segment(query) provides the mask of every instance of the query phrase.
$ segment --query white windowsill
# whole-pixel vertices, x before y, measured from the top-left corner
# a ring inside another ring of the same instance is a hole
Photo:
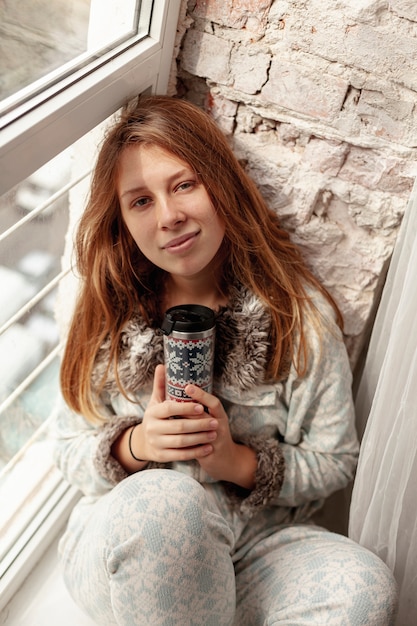
[[[61,568],[57,558],[57,548],[58,538],[51,545],[15,595],[0,615],[0,624],[7,626],[56,626],[57,622],[61,626],[93,626],[96,624],[78,608],[71,598],[64,585],[61,572]]]

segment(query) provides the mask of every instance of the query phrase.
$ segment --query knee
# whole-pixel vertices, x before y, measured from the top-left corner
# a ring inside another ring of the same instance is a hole
[[[138,508],[143,513],[155,508],[164,510],[168,502],[170,511],[174,508],[184,509],[184,505],[191,503],[203,506],[206,501],[205,490],[195,479],[176,471],[168,469],[152,469],[139,472],[131,475],[116,486],[109,495],[111,500],[123,506],[123,503],[132,503],[132,509]]]
[[[333,553],[329,570],[334,583],[333,589],[335,605],[343,609],[346,615],[346,623],[352,626],[360,626],[364,624],[375,626],[394,626],[397,610],[397,604],[398,594],[396,582],[391,571],[381,559],[369,550],[344,537],[333,543]]]
[[[181,528],[197,534],[203,532],[208,506],[206,495],[203,487],[191,477],[172,470],[155,470],[142,471],[129,477],[116,486],[108,496],[107,509],[109,513],[109,522],[113,527],[115,519],[119,521],[123,520],[123,526],[128,529],[141,529],[141,534],[146,533],[148,528],[153,533],[152,528],[167,526],[172,530]]]
[[[377,626],[394,626],[396,619],[398,604],[398,587],[393,574],[383,561],[373,553],[366,549],[358,546],[358,556],[357,560],[358,564],[359,582],[363,588],[359,590],[352,608],[354,617],[356,614],[356,620],[352,620],[355,625],[367,623]]]
[[[136,475],[132,475],[115,488],[111,506],[107,503],[108,511],[112,511],[108,518],[105,530],[106,540],[105,556],[109,573],[113,576],[122,576],[128,561],[140,562],[142,571],[147,572],[158,566],[158,561],[163,562],[165,570],[176,570],[181,562],[184,572],[188,567],[194,568],[199,561],[209,559],[209,554],[228,553],[234,537],[230,530],[217,513],[211,510],[204,488],[195,480],[178,472],[170,470],[149,470]]]
[[[270,624],[280,623],[284,616],[302,615],[303,619],[310,619],[309,623],[338,625],[342,623],[351,626],[361,626],[365,624],[375,626],[394,626],[397,608],[397,587],[392,573],[382,560],[373,553],[345,537],[314,528],[292,528],[285,531],[285,545],[280,566],[280,573],[283,586],[281,593],[285,601]],[[305,594],[306,588],[310,593]]]

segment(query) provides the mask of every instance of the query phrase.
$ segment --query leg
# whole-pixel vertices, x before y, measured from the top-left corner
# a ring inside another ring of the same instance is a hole
[[[228,526],[210,505],[203,488],[193,479],[171,470],[149,470],[130,476],[94,505],[87,519],[69,522],[81,530],[74,545],[64,539],[62,549],[65,575],[68,586],[75,600],[99,623],[104,625],[137,626],[149,625],[156,626],[228,626],[232,624],[235,608],[235,577],[230,553],[233,543],[233,536]]]
[[[396,587],[392,574],[381,560],[373,554],[345,537],[311,526],[304,525],[284,528],[257,544],[236,566],[237,606],[235,626],[279,625],[284,626],[364,626],[394,626],[396,610]]]

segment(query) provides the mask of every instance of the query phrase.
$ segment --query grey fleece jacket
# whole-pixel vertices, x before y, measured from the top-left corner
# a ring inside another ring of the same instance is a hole
[[[216,323],[216,351],[214,393],[222,402],[229,419],[230,429],[234,440],[250,446],[257,452],[258,462],[255,487],[250,493],[221,482],[218,486],[240,516],[251,517],[266,507],[280,507],[294,512],[292,519],[304,519],[313,513],[327,496],[346,485],[352,477],[357,461],[358,449],[351,392],[351,373],[342,336],[335,323],[333,311],[320,294],[314,294],[314,300],[324,319],[321,341],[314,326],[306,318],[306,334],[310,349],[310,358],[305,375],[300,379],[293,365],[289,365],[283,380],[271,383],[265,380],[264,374],[271,347],[268,340],[270,320],[268,313],[257,297],[240,286],[235,286],[231,295],[231,304],[218,313]],[[147,327],[139,314],[126,325],[122,337],[119,377],[131,400],[127,400],[118,390],[113,370],[109,373],[101,400],[107,420],[101,425],[93,425],[61,404],[55,411],[56,437],[55,460],[67,480],[88,496],[101,496],[126,477],[126,472],[111,455],[111,446],[124,429],[141,421],[151,393],[154,368],[163,361],[163,340],[160,331]],[[187,474],[204,484],[216,482],[201,469],[197,461],[165,464],[149,463],[146,468],[168,467]],[[97,359],[93,382],[100,381],[108,362],[109,345],[104,343]]]

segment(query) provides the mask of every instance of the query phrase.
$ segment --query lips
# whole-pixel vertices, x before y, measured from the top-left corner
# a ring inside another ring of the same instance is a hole
[[[185,244],[193,239],[198,235],[200,231],[196,231],[194,232],[185,234],[179,237],[173,239],[163,246],[163,249],[170,250],[177,248]]]

